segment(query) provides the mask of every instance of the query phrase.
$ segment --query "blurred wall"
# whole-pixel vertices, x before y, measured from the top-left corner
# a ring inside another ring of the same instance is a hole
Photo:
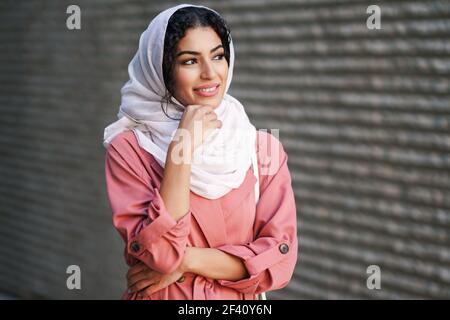
[[[229,1],[193,1],[189,3],[211,6],[225,16],[231,28],[236,50],[235,74],[230,93],[243,103],[251,119],[258,128],[280,129],[280,138],[288,154],[298,208],[299,258],[294,277],[287,288],[268,294],[271,299],[345,298],[450,298],[450,94],[450,1],[415,1],[233,0]],[[120,101],[120,88],[128,79],[127,66],[136,51],[140,34],[158,12],[179,2],[107,0],[97,1],[3,1],[0,7],[0,291],[22,298],[118,299],[125,287],[125,264],[122,256],[123,244],[112,224],[104,183],[104,150],[101,144],[104,127],[115,119]],[[79,264],[82,272],[82,290],[66,289],[66,267]],[[67,30],[66,9],[71,3],[81,6],[81,30]],[[368,30],[366,9],[371,3],[381,6],[381,30]],[[368,265],[378,265],[381,270],[381,290],[369,290],[366,286]]]

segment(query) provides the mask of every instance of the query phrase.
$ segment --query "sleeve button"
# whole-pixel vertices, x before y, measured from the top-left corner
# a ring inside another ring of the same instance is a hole
[[[140,246],[138,242],[134,241],[131,244],[131,250],[136,253],[140,250]]]
[[[284,243],[279,246],[279,251],[283,254],[284,254],[288,253],[289,249],[289,246],[286,244]]]

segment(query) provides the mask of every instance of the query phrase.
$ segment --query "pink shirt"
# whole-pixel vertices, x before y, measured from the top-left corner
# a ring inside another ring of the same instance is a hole
[[[116,136],[107,149],[105,162],[106,188],[113,216],[113,223],[125,242],[125,257],[127,264],[131,266],[140,260],[153,269],[163,273],[171,273],[180,265],[186,246],[215,248],[236,256],[242,259],[250,277],[236,281],[215,280],[191,273],[185,273],[185,281],[176,282],[161,290],[143,298],[148,300],[161,299],[255,299],[256,294],[281,288],[287,285],[291,278],[296,264],[298,250],[296,208],[287,161],[288,157],[278,139],[266,132],[258,131],[256,144],[260,177],[260,199],[256,207],[254,188],[256,179],[250,167],[241,186],[232,190],[224,196],[213,201],[190,192],[190,211],[177,221],[167,211],[159,192],[163,169],[150,154],[140,147],[132,131],[126,131]],[[124,292],[122,299],[137,299],[137,295]],[[263,171],[272,165],[273,170],[266,176]],[[271,154],[271,150],[277,150],[276,154]]]

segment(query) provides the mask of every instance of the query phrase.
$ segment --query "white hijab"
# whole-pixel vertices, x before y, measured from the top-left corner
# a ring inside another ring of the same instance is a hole
[[[188,6],[205,8],[219,14],[208,7],[183,4],[164,10],[156,16],[140,37],[139,47],[128,67],[129,79],[121,89],[121,103],[117,121],[106,127],[104,131],[104,143],[105,149],[117,134],[127,130],[133,130],[141,147],[153,155],[156,160],[164,169],[168,147],[179,124],[179,120],[173,120],[166,116],[161,107],[161,100],[166,90],[162,68],[165,32],[168,22],[173,13],[179,9]],[[224,97],[220,105],[214,110],[222,123],[222,127],[215,129],[202,145],[195,149],[192,159],[190,189],[197,194],[209,199],[217,199],[228,193],[231,189],[239,187],[242,183],[251,164],[252,156],[255,150],[256,129],[250,122],[242,104],[227,93],[232,79],[234,63],[234,47],[230,39],[230,54],[228,76]],[[167,114],[173,119],[181,119],[183,111],[185,107],[173,97],[166,109]]]

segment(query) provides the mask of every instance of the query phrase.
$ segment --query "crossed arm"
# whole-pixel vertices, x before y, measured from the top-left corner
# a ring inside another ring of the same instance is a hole
[[[214,248],[207,248],[187,247],[186,250],[182,266],[184,272],[189,272],[197,274],[207,278],[223,280],[236,281],[248,277],[248,272],[242,260],[237,257]]]
[[[248,273],[241,259],[217,249],[209,248],[187,247],[185,253],[184,257],[180,265],[176,270],[169,274],[164,274],[154,271],[144,264],[140,263],[130,268],[127,274],[127,282],[130,293],[139,292],[143,295],[149,295],[168,286],[179,279],[186,272],[197,274],[207,278],[220,280],[237,281],[242,279],[248,277]]]

